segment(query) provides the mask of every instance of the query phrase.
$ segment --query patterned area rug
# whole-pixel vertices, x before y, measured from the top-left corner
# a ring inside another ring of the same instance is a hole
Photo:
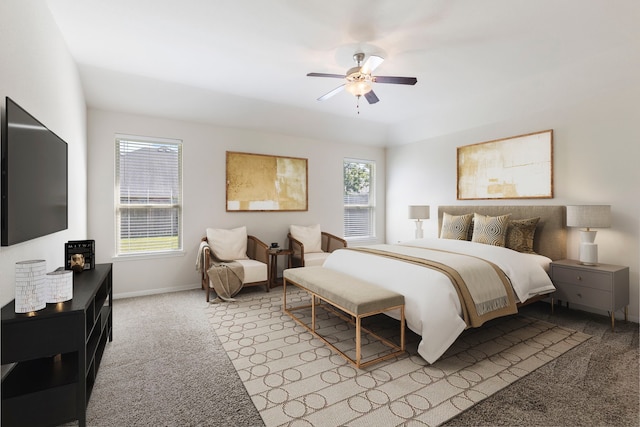
[[[261,416],[267,426],[437,426],[588,339],[588,335],[538,320],[518,315],[492,321],[477,329],[467,330],[439,360],[431,365],[418,356],[416,350],[419,337],[407,330],[407,354],[369,366],[365,369],[357,369],[282,311],[282,287],[267,293],[241,293],[233,303],[214,303],[208,307],[210,321]],[[318,332],[347,354],[354,349],[355,342],[355,328],[332,313],[317,310]],[[367,326],[377,334],[392,340],[399,340],[398,322],[384,315],[368,318]],[[374,357],[387,349],[376,341],[363,335],[363,358]],[[304,305],[310,303],[306,293],[288,288],[287,303]],[[295,313],[310,322],[310,311],[299,310]]]

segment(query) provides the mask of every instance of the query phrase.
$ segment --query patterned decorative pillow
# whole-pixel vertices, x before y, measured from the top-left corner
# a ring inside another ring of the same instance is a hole
[[[513,250],[524,253],[535,253],[533,249],[535,231],[540,218],[539,216],[535,218],[532,218],[516,220],[511,220],[508,225],[505,246]]]
[[[507,228],[511,214],[492,217],[474,213],[474,225],[472,239],[473,242],[505,247]]]
[[[468,240],[468,235],[473,214],[468,214],[456,216],[443,212],[443,221],[441,231],[440,238],[445,239]]]

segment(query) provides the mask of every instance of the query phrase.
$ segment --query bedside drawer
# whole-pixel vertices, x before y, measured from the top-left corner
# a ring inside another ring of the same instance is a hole
[[[554,294],[554,298],[567,302],[610,311],[612,302],[612,294],[609,290],[605,291],[572,284],[558,282],[556,285],[557,290]]]
[[[552,280],[556,282],[560,282],[575,285],[597,289],[610,292],[611,290],[611,276],[608,274],[591,271],[573,269],[569,268],[562,268],[554,267],[552,270]]]

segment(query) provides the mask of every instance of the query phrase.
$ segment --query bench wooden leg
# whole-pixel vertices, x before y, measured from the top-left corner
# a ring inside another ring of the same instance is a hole
[[[356,367],[360,368],[361,360],[361,344],[362,346],[361,339],[361,318],[360,316],[356,316]]]
[[[312,316],[312,322],[311,331],[315,333],[316,327],[316,299],[315,295],[311,294],[311,298],[312,302],[311,306]]]
[[[405,311],[404,313],[405,308],[403,304],[400,308],[401,318],[401,327],[400,325],[401,331],[401,350],[404,351],[405,349]]]

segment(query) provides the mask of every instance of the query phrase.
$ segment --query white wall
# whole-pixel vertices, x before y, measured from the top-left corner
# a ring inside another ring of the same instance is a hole
[[[14,299],[15,262],[33,259],[43,259],[47,261],[47,269],[51,271],[64,264],[64,243],[69,240],[85,239],[87,222],[86,191],[87,152],[86,139],[86,109],[78,72],[47,6],[43,2],[30,0],[2,0],[0,4],[0,94],[3,110],[5,103],[4,99],[7,95],[68,143],[69,181],[69,226],[67,230],[8,247],[0,247],[0,306]]]
[[[342,182],[343,158],[356,158],[376,161],[378,174],[381,178],[377,190],[378,206],[385,206],[385,151],[381,148],[333,143],[278,134],[222,127],[90,109],[88,115],[89,167],[88,201],[89,207],[88,236],[96,241],[96,262],[114,262],[114,294],[120,297],[199,287],[199,277],[195,270],[197,249],[207,227],[228,228],[246,225],[249,232],[267,243],[277,242],[284,245],[289,224],[309,224],[320,223],[323,230],[339,235],[343,235]],[[136,258],[130,259],[115,258],[114,187],[115,133],[179,139],[183,141],[184,241],[184,254],[180,256]],[[225,151],[234,151],[308,158],[309,212],[225,212]],[[378,214],[376,231],[380,241],[384,240],[384,208]],[[278,262],[285,262],[282,256]]]
[[[557,205],[580,204],[610,204],[612,208],[612,228],[598,230],[596,242],[599,248],[599,262],[630,266],[630,317],[638,321],[639,299],[640,219],[640,168],[637,163],[640,158],[640,110],[637,103],[640,98],[640,86],[634,85],[588,98],[579,104],[554,108],[536,114],[523,116],[503,122],[471,129],[388,149],[387,158],[387,240],[391,242],[413,238],[414,223],[407,219],[407,206],[411,204],[426,204],[431,206],[431,219],[424,223],[425,237],[437,237],[437,206],[452,204],[540,204]],[[532,132],[554,129],[554,198],[541,200],[456,201],[456,147]],[[579,239],[577,230],[569,230],[568,257],[577,259]]]

